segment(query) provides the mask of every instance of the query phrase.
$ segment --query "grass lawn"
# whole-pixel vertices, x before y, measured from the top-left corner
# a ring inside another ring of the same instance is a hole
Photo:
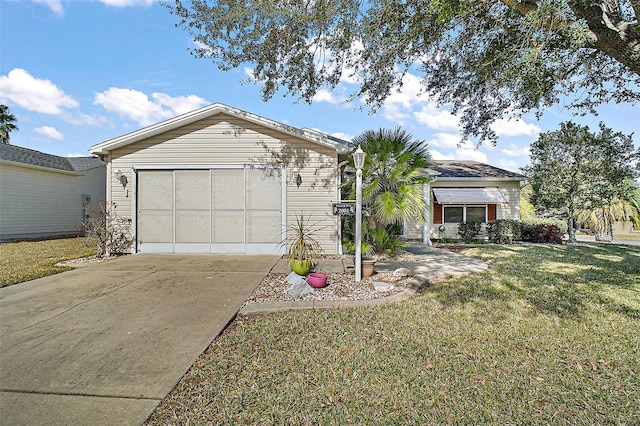
[[[72,269],[68,267],[55,266],[56,262],[95,255],[97,249],[85,247],[85,238],[68,238],[39,241],[32,241],[0,244],[0,287],[6,286],[66,271]]]
[[[640,424],[640,247],[595,244],[579,246],[483,246],[463,252],[492,263],[490,271],[434,284],[409,301],[379,307],[288,312],[253,319],[240,317],[208,349],[147,421],[151,424],[452,424]]]

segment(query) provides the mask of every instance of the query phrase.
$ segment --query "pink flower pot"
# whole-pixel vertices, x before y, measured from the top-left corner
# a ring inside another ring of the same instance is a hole
[[[323,273],[310,273],[308,276],[308,284],[315,288],[321,288],[325,286],[326,284],[327,279],[327,275]]]

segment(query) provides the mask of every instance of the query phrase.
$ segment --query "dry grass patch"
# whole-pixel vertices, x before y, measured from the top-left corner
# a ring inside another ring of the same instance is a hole
[[[72,268],[64,266],[54,266],[58,262],[95,255],[95,249],[86,247],[84,238],[67,238],[38,241],[30,241],[0,244],[0,281],[0,287],[6,286],[70,270]]]

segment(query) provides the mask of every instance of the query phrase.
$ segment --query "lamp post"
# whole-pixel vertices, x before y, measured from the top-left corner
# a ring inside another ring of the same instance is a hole
[[[361,251],[362,229],[362,170],[364,163],[366,154],[359,145],[353,154],[354,164],[356,168],[356,232],[355,239],[356,237],[355,245],[356,243],[355,252],[355,282],[361,282],[361,265],[362,255]]]

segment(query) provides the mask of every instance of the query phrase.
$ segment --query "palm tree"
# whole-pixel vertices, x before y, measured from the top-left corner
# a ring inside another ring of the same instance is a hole
[[[0,142],[4,144],[10,144],[10,132],[19,130],[17,126],[14,124],[17,120],[15,116],[9,112],[8,106],[4,105],[0,105]]]
[[[617,195],[612,197],[610,201],[604,205],[593,208],[582,209],[578,211],[576,216],[579,221],[588,225],[594,233],[596,241],[611,241],[613,238],[613,226],[615,221],[632,221],[635,226],[640,226],[640,189],[636,183],[630,180],[626,180]]]
[[[426,142],[419,140],[414,140],[411,134],[398,127],[394,129],[367,130],[352,140],[367,153],[363,169],[363,209],[364,217],[363,234],[375,251],[380,252],[385,250],[385,246],[392,248],[404,222],[413,221],[423,222],[426,203],[423,196],[423,185],[429,180],[424,170],[429,167],[430,156]],[[355,169],[352,157],[348,157],[344,171],[342,188],[344,199],[355,199]]]

